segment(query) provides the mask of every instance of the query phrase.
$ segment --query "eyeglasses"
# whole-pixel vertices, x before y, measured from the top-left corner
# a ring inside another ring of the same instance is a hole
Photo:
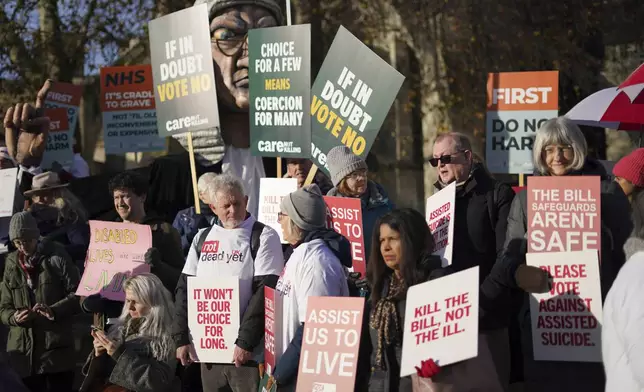
[[[450,155],[443,155],[438,158],[431,158],[428,160],[432,167],[437,167],[439,162],[440,162],[444,164],[448,164],[452,162],[452,157],[464,152],[466,151],[459,151],[455,153]]]
[[[346,177],[354,180],[356,180],[359,178],[367,178],[367,171],[365,170],[357,170],[359,171],[354,171]]]
[[[288,216],[288,215],[281,212],[278,212],[278,217],[277,219],[280,224],[283,219],[283,218]]]
[[[573,149],[571,145],[565,145],[563,146],[548,146],[544,148],[545,153],[548,155],[553,155],[557,153],[559,153],[563,155],[569,155],[573,153]]]
[[[230,57],[234,56],[238,53],[240,49],[244,47],[244,43],[247,42],[248,32],[242,36],[224,39],[219,39],[211,38],[211,43],[215,44],[220,52],[226,56]],[[247,50],[247,44],[246,47]]]

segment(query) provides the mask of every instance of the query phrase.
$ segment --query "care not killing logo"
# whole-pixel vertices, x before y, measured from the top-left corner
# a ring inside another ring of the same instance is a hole
[[[220,245],[220,241],[205,241],[202,247],[199,261],[206,262],[223,262],[227,264],[233,262],[243,262],[244,258],[243,253],[239,250],[232,250],[231,252],[227,252],[223,250],[219,251]]]

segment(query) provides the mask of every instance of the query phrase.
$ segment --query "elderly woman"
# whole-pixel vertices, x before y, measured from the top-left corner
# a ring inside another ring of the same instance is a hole
[[[368,168],[366,162],[355,154],[346,146],[337,146],[330,150],[327,159],[332,182],[334,186],[326,195],[329,196],[359,198],[361,200],[363,227],[363,234],[366,260],[369,260],[369,253],[371,249],[371,239],[375,224],[378,218],[394,208],[382,186],[368,179]]]
[[[176,365],[175,348],[170,332],[174,307],[170,293],[156,276],[151,274],[143,274],[128,278],[124,284],[125,296],[125,304],[118,320],[108,333],[98,329],[93,330],[94,350],[89,356],[82,372],[86,377],[80,389],[81,392],[105,391],[160,392],[177,390],[178,382],[175,378]]]
[[[348,287],[344,267],[352,266],[350,244],[346,239],[332,230],[326,229],[326,205],[317,184],[302,187],[281,200],[281,212],[277,215],[284,234],[284,239],[295,248],[276,286],[276,290],[283,299],[283,323],[282,338],[285,343],[285,350],[276,366],[270,383],[277,383],[277,391],[295,391],[304,324],[307,310],[307,298],[311,296],[348,296]]]
[[[608,292],[617,273],[624,262],[625,258],[622,247],[631,232],[630,209],[627,198],[617,183],[611,180],[601,163],[587,156],[588,150],[586,141],[579,127],[564,117],[558,117],[545,122],[537,132],[533,150],[533,158],[535,169],[535,176],[599,176],[601,180],[601,282],[603,295]],[[523,330],[524,374],[526,391],[568,391],[572,390],[603,391],[604,379],[601,364],[569,362],[534,361],[533,356],[531,323],[529,311],[521,322]],[[489,303],[490,299],[486,294],[489,283],[499,276],[496,272],[500,271],[505,280],[504,284],[511,287],[519,286],[524,287],[531,284],[522,285],[519,281],[520,277],[517,268],[525,262],[527,226],[527,190],[522,190],[513,201],[508,219],[505,252],[498,262],[504,266],[495,265],[494,270],[483,284],[481,304]],[[529,308],[526,300],[525,308]]]
[[[8,255],[4,275],[0,289],[0,321],[10,328],[7,350],[10,364],[23,380],[26,386],[32,391],[43,392],[70,391],[73,383],[75,362],[73,333],[71,333],[73,316],[80,312],[79,299],[75,295],[80,279],[79,272],[61,246],[54,242],[40,240],[36,220],[27,212],[19,212],[12,217],[10,225],[10,238],[17,249]]]
[[[62,184],[57,174],[53,172],[46,172],[33,177],[31,190],[24,192],[25,197],[30,197],[32,201],[29,211],[36,219],[41,235],[49,239],[63,244],[67,252],[82,272],[90,237],[90,233],[87,218],[87,213],[81,203],[72,192],[67,189],[67,184]]]

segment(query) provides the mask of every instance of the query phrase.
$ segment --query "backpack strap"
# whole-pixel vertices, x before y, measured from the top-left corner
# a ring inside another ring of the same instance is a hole
[[[251,255],[254,262],[257,255],[260,245],[260,238],[265,226],[262,222],[256,221],[253,225],[251,233]]]
[[[207,228],[202,232],[202,233],[198,240],[197,245],[197,258],[200,259],[202,247],[208,236],[212,228],[212,226]]]

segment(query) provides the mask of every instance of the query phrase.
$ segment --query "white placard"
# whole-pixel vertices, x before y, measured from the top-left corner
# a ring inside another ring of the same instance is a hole
[[[197,362],[208,363],[223,363],[228,364],[232,363],[234,349],[240,325],[240,297],[239,280],[235,278],[216,278],[209,277],[187,277],[187,283],[188,323],[192,342],[197,358]]]
[[[447,266],[452,264],[454,225],[455,199],[456,185],[455,181],[427,199],[426,210],[426,220],[434,238],[435,250],[433,254],[441,257],[443,267]]]
[[[291,193],[297,190],[297,179],[291,178],[260,178],[259,207],[259,211],[257,220],[271,227],[279,234],[281,242],[285,243],[280,223],[278,221],[278,215],[280,208],[281,199]]]
[[[441,367],[478,356],[479,278],[479,266],[472,268],[437,279],[410,287],[407,294],[401,365],[401,377],[416,373],[415,366],[420,366],[421,362],[431,357]]]
[[[16,190],[18,168],[9,168],[0,170],[0,189],[3,189],[0,193],[0,217],[12,217],[14,210],[14,201]]]
[[[526,264],[548,270],[553,278],[553,285],[550,292],[543,294],[532,294],[530,300],[534,360],[585,362],[601,362],[601,327],[603,315],[598,254],[596,250],[571,252],[527,253]]]

